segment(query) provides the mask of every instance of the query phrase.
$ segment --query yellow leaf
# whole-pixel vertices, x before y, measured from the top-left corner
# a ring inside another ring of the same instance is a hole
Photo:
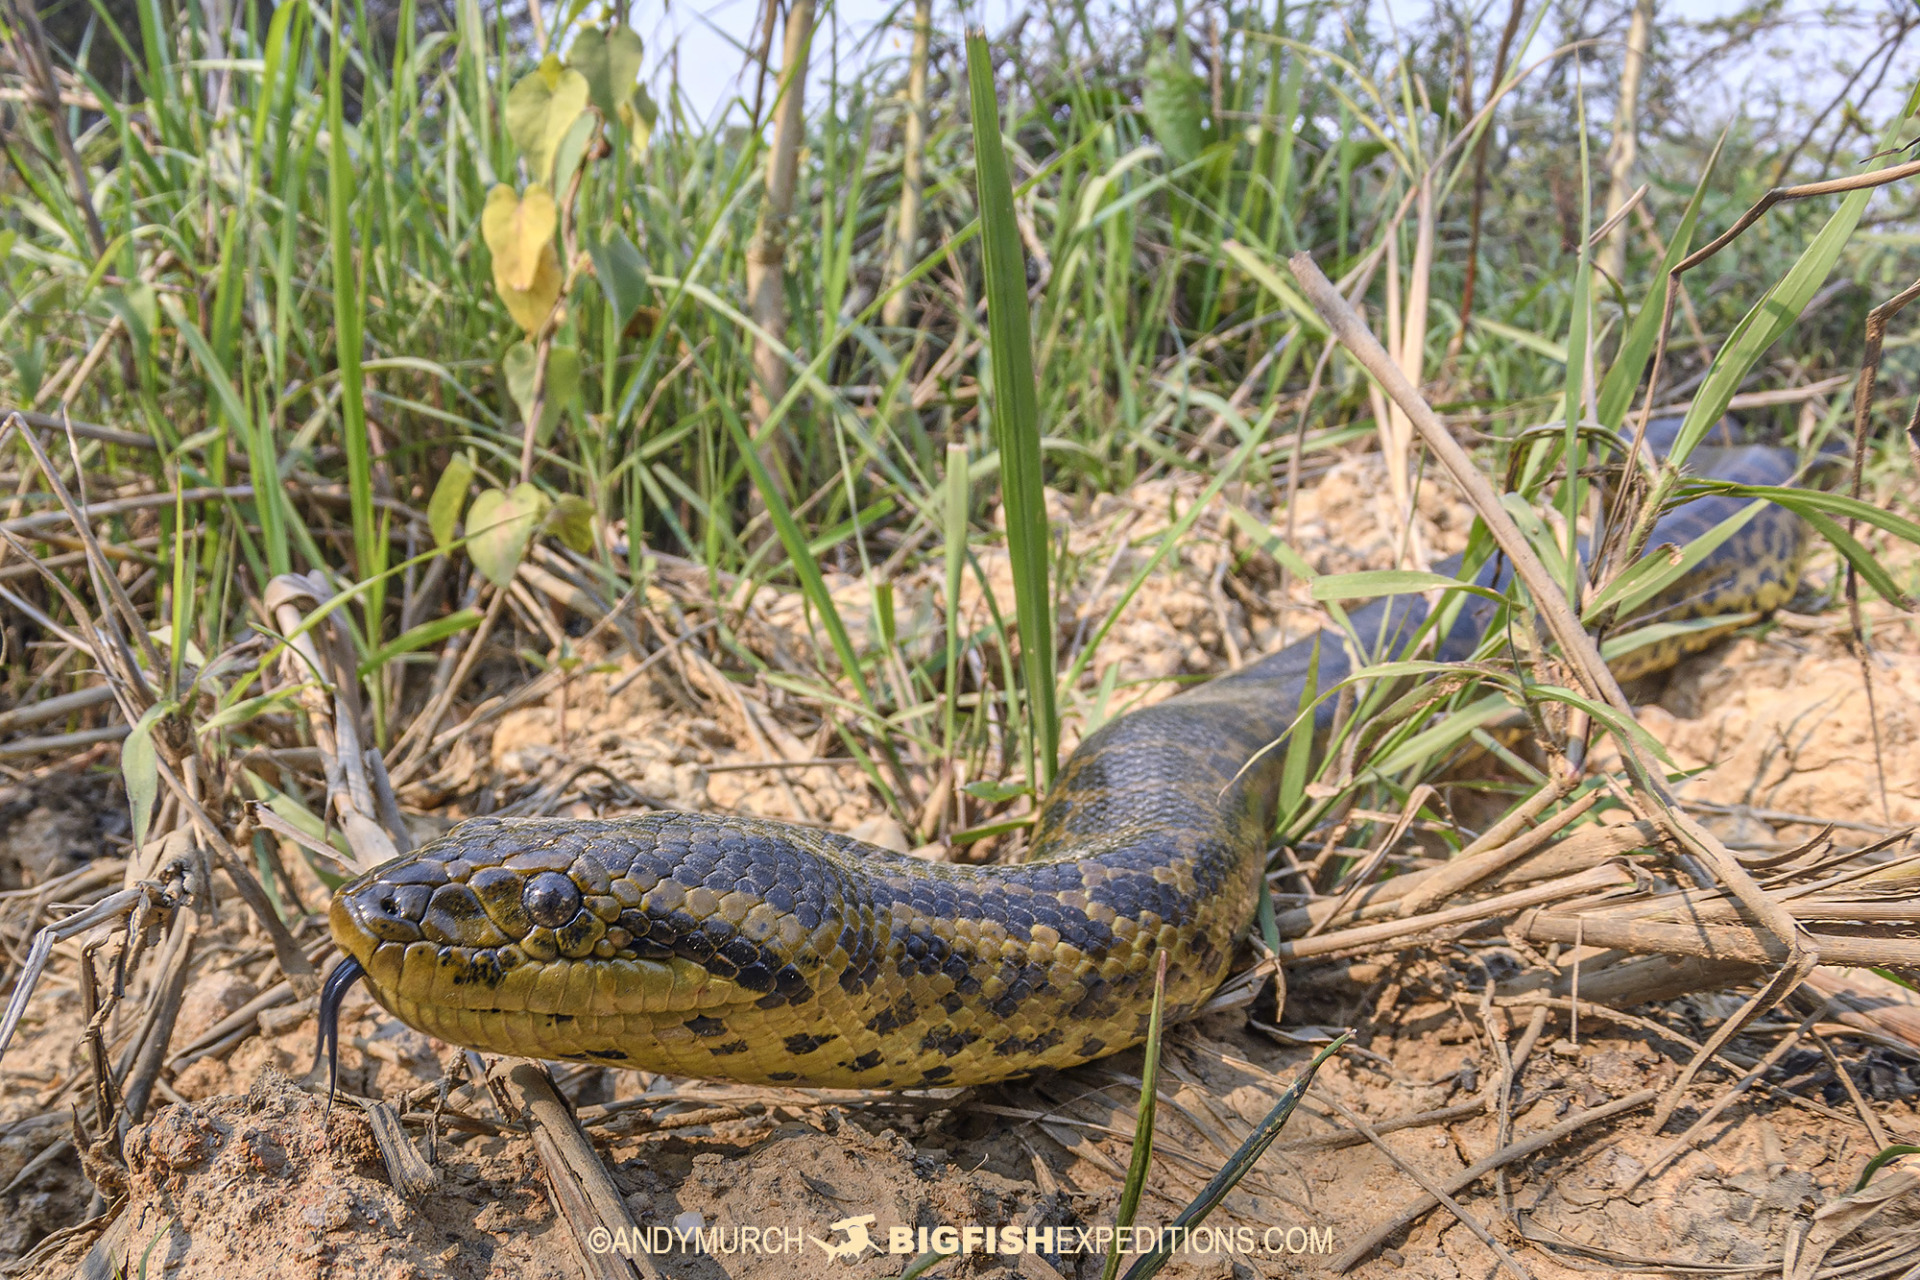
[[[527,291],[534,288],[544,246],[547,257],[552,257],[551,241],[557,224],[557,210],[552,197],[543,185],[536,183],[529,187],[524,197],[516,197],[511,187],[499,183],[490,190],[482,215],[482,233],[492,255],[495,284],[502,290]]]
[[[504,109],[507,131],[529,163],[529,177],[542,182],[550,179],[555,151],[579,115],[586,109],[590,95],[589,81],[579,72],[562,66],[550,53],[540,66],[516,83],[509,92]]]
[[[512,578],[540,522],[544,519],[551,504],[550,500],[532,484],[522,482],[509,491],[487,489],[475,498],[467,515],[468,557],[495,586],[504,588]]]
[[[525,290],[511,288],[496,276],[496,288],[513,319],[530,336],[540,329],[560,295],[562,284],[560,263],[551,242],[540,245],[532,287]]]
[[[593,508],[585,499],[574,495],[561,495],[546,517],[546,530],[555,534],[569,548],[582,555],[590,554],[594,550],[593,519]]]

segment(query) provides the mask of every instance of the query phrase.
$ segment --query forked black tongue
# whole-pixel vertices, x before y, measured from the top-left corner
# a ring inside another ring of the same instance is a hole
[[[341,1004],[347,991],[365,975],[365,970],[356,959],[347,955],[334,967],[326,980],[321,992],[318,1007],[318,1041],[313,1073],[318,1073],[323,1056],[328,1066],[328,1084],[327,1107],[330,1111],[337,1083],[338,1061],[338,1019]]]

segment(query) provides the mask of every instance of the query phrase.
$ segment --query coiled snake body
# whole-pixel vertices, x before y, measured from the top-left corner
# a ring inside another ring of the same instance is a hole
[[[1080,744],[1043,802],[1024,864],[975,866],[924,863],[838,835],[760,819],[672,813],[603,820],[478,819],[340,889],[331,903],[331,931],[347,957],[330,978],[322,1010],[322,1041],[332,1042],[340,994],[364,972],[376,1000],[400,1020],[436,1037],[484,1051],[642,1068],[679,1075],[816,1086],[897,1088],[975,1083],[1075,1064],[1137,1044],[1147,1033],[1156,951],[1167,951],[1167,1018],[1174,1022],[1201,1006],[1222,980],[1256,907],[1285,751],[1267,750],[1295,721],[1315,658],[1314,686],[1324,692],[1356,668],[1345,641],[1327,631],[1208,684],[1111,721]],[[1800,520],[1773,504],[1648,607],[1665,620],[1773,609],[1794,591],[1807,536]],[[1782,449],[1728,448],[1696,452],[1695,471],[1754,484],[1784,483],[1795,460]],[[1400,653],[1425,615],[1417,596],[1355,610],[1353,631]],[[1656,527],[1652,545],[1686,543],[1742,505],[1716,496],[1681,506]],[[1695,631],[1632,653],[1634,671],[1666,665],[1715,634]],[[1443,659],[1467,656],[1486,620],[1468,612],[1439,649]]]

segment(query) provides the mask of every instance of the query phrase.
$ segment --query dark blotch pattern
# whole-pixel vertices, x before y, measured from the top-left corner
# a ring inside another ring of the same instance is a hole
[[[798,1057],[813,1052],[822,1046],[840,1038],[835,1034],[820,1035],[799,1033],[786,1038],[783,1043],[786,1051]]]

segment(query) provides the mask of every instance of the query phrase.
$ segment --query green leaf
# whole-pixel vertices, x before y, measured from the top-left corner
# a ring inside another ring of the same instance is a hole
[[[1324,336],[1326,330],[1324,321],[1302,295],[1254,249],[1233,240],[1226,240],[1221,243],[1222,250],[1264,289],[1273,294],[1302,325],[1316,336]]]
[[[1726,138],[1724,131],[1708,158],[1691,197],[1647,295],[1602,384],[1597,399],[1597,420],[1611,431],[1621,426],[1657,341],[1668,274],[1689,252],[1701,206]]]
[[[637,32],[624,25],[615,25],[610,31],[589,27],[575,37],[568,56],[568,64],[585,78],[592,103],[607,120],[615,119],[619,107],[629,100],[643,64],[644,44]]]
[[[976,29],[967,35],[967,64],[983,254],[991,373],[990,426],[999,456],[1010,565],[1014,584],[1029,758],[1036,764],[1041,789],[1051,781],[1057,765],[1058,720],[1055,708],[1055,643],[1049,570],[1049,535],[1044,506],[1040,411],[1036,394],[1025,261],[999,122],[999,103],[993,79],[992,56],[985,37]]]
[[[545,531],[553,533],[569,548],[582,555],[591,554],[595,545],[592,522],[594,513],[592,505],[583,498],[576,495],[563,495],[554,504],[546,519]]]
[[[544,184],[552,174],[555,151],[589,101],[589,81],[579,72],[562,66],[551,52],[536,69],[520,80],[507,95],[504,120],[510,137],[527,160],[531,181]]]
[[[1686,484],[1681,491],[1686,494],[1718,493],[1741,497],[1765,498],[1804,516],[1818,513],[1861,520],[1914,544],[1920,545],[1920,524],[1887,510],[1848,496],[1817,489],[1807,489],[1784,486],[1759,486],[1720,481],[1694,481]]]
[[[521,421],[525,422],[531,413],[537,369],[537,354],[533,343],[523,340],[510,346],[503,357],[502,367],[507,383],[509,394],[518,410]]]
[[[1898,585],[1874,555],[1836,521],[1821,512],[1809,510],[1800,513],[1854,568],[1878,594],[1901,609],[1912,612],[1917,605]]]
[[[465,609],[415,626],[375,650],[358,668],[358,676],[364,678],[376,673],[394,658],[434,644],[448,637],[478,625],[485,615],[475,609]]]
[[[1149,61],[1142,96],[1142,106],[1150,131],[1175,165],[1184,165],[1198,158],[1210,141],[1211,132],[1205,118],[1207,88],[1201,77],[1172,51],[1163,49]]]
[[[1229,516],[1251,542],[1303,581],[1311,583],[1319,577],[1309,564],[1277,534],[1255,515],[1238,505],[1231,505],[1227,508]]]
[[[196,733],[202,735],[247,722],[295,700],[305,691],[314,687],[317,682],[310,680],[294,686],[278,689],[266,694],[245,699],[218,711],[197,727]]]
[[[1280,812],[1291,819],[1305,796],[1314,732],[1313,720],[1310,713],[1306,722],[1291,729],[1284,754],[1280,792]],[[1298,708],[1315,708],[1319,695],[1318,683],[1324,632],[1316,631],[1313,637],[1305,681],[1297,703]]]
[[[534,534],[550,505],[549,498],[532,484],[522,482],[506,493],[495,489],[484,490],[474,501],[467,517],[467,550],[474,564],[496,587],[505,588],[511,580]]]
[[[640,253],[623,229],[615,227],[604,240],[587,239],[586,247],[594,267],[594,273],[615,316],[615,328],[622,331],[638,309],[651,293],[646,281],[646,265]]]
[[[591,113],[583,112],[577,116],[556,147],[554,163],[554,190],[564,197],[577,171],[583,162],[594,139],[599,136],[601,125]]]
[[[474,472],[472,462],[463,454],[455,454],[436,482],[428,507],[429,525],[437,546],[444,549],[451,544]]]
[[[1529,695],[1563,703],[1587,712],[1590,717],[1623,741],[1630,737],[1651,755],[1673,767],[1674,763],[1663,744],[1629,715],[1624,715],[1611,707],[1559,686],[1536,684],[1528,686]]]
[[[1372,765],[1382,775],[1392,775],[1426,759],[1443,754],[1473,731],[1510,710],[1513,704],[1505,694],[1495,693],[1483,697],[1452,712],[1403,742],[1386,758]]]
[[[309,866],[330,892],[354,877],[348,871],[356,865],[343,834],[310,810],[295,796],[275,788],[250,770],[242,768],[239,772],[257,800],[306,836],[316,845],[328,847],[336,851],[333,864],[323,864],[315,860],[313,852],[303,847]]]
[[[175,707],[170,703],[159,703],[147,709],[132,728],[121,746],[121,765],[131,812],[133,849],[137,852],[144,846],[158,788],[158,769],[157,752],[152,736],[154,725]]]
[[[537,438],[543,443],[550,438],[564,410],[573,403],[579,391],[581,367],[578,348],[568,345],[555,344],[549,348],[545,382],[541,394],[542,403]],[[519,411],[523,424],[532,416],[537,355],[534,345],[523,340],[509,348],[502,362],[510,395]]]
[[[159,327],[159,309],[156,292],[151,284],[136,280],[125,285],[105,290],[102,296],[106,304],[123,322],[138,351],[144,354],[150,352],[154,335]]]
[[[1877,1171],[1895,1159],[1909,1155],[1920,1155],[1920,1145],[1902,1143],[1890,1145],[1879,1152],[1865,1166],[1859,1179],[1851,1190],[1851,1194],[1857,1194],[1865,1189]]]
[[[961,789],[968,795],[989,804],[997,804],[1025,794],[1029,794],[1029,787],[1020,783],[1007,783],[985,780],[966,783]]]
[[[1423,593],[1430,590],[1454,590],[1466,592],[1504,603],[1505,597],[1491,589],[1440,574],[1411,570],[1381,570],[1322,576],[1312,581],[1310,590],[1313,599],[1322,601],[1360,599],[1405,594]]]
[[[767,515],[799,581],[803,596],[816,612],[841,663],[843,674],[852,682],[866,711],[874,713],[874,702],[849,635],[817,562],[808,552],[806,536],[778,484],[760,456],[759,451],[737,414],[722,402],[722,418],[752,482],[765,505]]]
[[[1676,553],[1657,547],[1625,570],[1593,597],[1583,615],[1585,621],[1597,619],[1602,611],[1617,601],[1622,614],[1629,614],[1689,571],[1755,517],[1767,504],[1756,499]]]
[[[1475,327],[1564,365],[1567,361],[1567,346],[1541,335],[1474,315],[1472,322]]]
[[[580,390],[581,361],[578,348],[572,345],[554,344],[549,348],[540,427],[540,439],[544,442],[550,437],[562,413],[576,401]]]
[[[1153,997],[1144,1049],[1140,1088],[1130,1162],[1115,1220],[1116,1236],[1132,1227],[1150,1170],[1157,1105],[1157,1084],[1161,1054],[1168,953],[1161,949],[1157,954]],[[1117,1247],[1108,1254],[1101,1280],[1115,1280],[1124,1251]]]
[[[1864,188],[1848,195],[1788,272],[1737,325],[1712,362],[1684,420],[1668,459],[1671,467],[1682,464],[1702,438],[1721,419],[1746,376],[1767,349],[1793,326],[1829,274],[1863,213],[1873,190]]]
[[[1555,581],[1562,584],[1568,581],[1568,567],[1562,547],[1553,536],[1532,505],[1523,494],[1510,493],[1502,496],[1501,503],[1527,538]]]
[[[1609,665],[1631,652],[1678,637],[1703,632],[1722,632],[1757,621],[1760,614],[1750,612],[1715,615],[1670,622],[1657,623],[1610,635],[1601,644],[1602,657]]]
[[[1353,1033],[1345,1031],[1315,1054],[1257,1127],[1247,1137],[1230,1158],[1174,1220],[1172,1226],[1189,1230],[1201,1223],[1254,1166],[1279,1135],[1324,1062],[1345,1045]],[[1125,1274],[1124,1280],[1151,1280],[1172,1256],[1177,1233],[1160,1232],[1154,1250],[1137,1259]]]

